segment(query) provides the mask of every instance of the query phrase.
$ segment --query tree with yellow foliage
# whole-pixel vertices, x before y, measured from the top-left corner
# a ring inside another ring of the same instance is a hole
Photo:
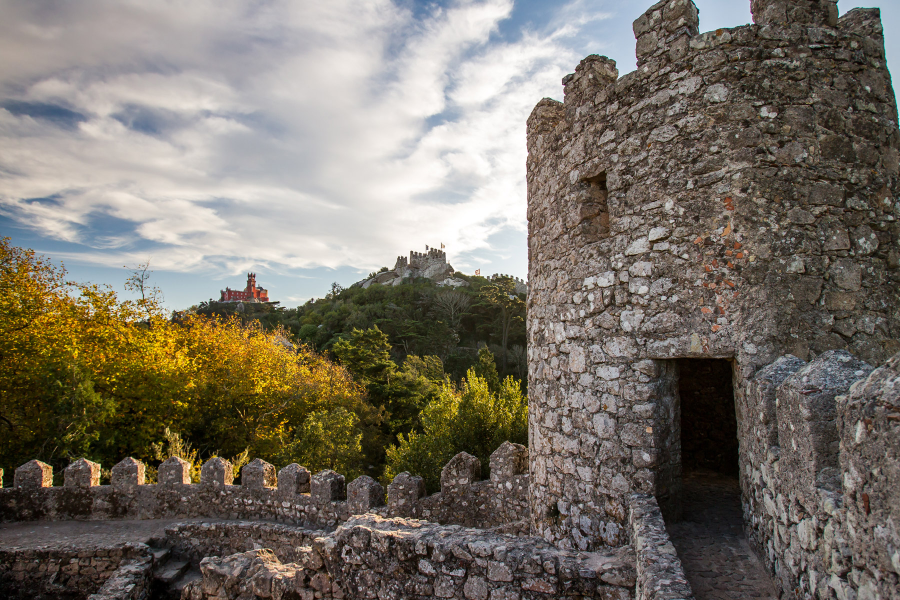
[[[29,250],[13,247],[7,239],[0,239],[0,433],[0,466],[8,472],[33,457],[60,466],[81,455],[109,466],[126,456],[155,461],[154,445],[178,432],[201,456],[249,454],[273,461],[282,448],[317,428],[308,419],[320,422],[323,414],[340,408],[354,417],[328,421],[347,430],[339,433],[349,440],[379,425],[380,414],[365,401],[363,391],[343,368],[302,346],[293,345],[284,331],[267,332],[257,326],[243,326],[240,322],[189,315],[176,321],[167,318],[155,293],[143,293],[137,301],[120,301],[111,289],[66,282],[65,271]],[[143,272],[130,285],[146,285],[146,267]],[[341,460],[363,462],[351,452]],[[293,460],[304,461],[301,443]]]

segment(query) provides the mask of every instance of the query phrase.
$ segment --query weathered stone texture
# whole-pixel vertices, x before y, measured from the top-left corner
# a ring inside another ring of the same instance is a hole
[[[853,568],[848,578],[858,589],[858,598],[900,598],[900,352],[883,366],[875,370],[867,379],[856,384],[847,395],[838,399],[838,421],[840,433],[840,454],[847,535],[853,559]]]
[[[98,486],[100,482],[100,472],[101,468],[99,464],[82,458],[69,465],[64,472],[64,484],[66,487],[87,488],[94,486]]]
[[[872,366],[853,358],[847,351],[829,351],[799,370],[782,383],[777,392],[778,443],[781,450],[781,477],[784,481],[791,480],[791,485],[798,493],[798,498],[811,510],[816,501],[815,490],[824,489],[833,492],[840,492],[839,447],[836,419],[836,396],[846,392],[852,383],[866,377],[872,370]]]
[[[528,119],[529,296],[528,300],[531,515],[533,532],[564,546],[582,549],[625,542],[626,498],[634,492],[656,495],[664,512],[677,514],[681,455],[675,358],[727,358],[734,361],[734,398],[740,407],[749,377],[785,353],[806,361],[830,350],[845,350],[873,365],[900,350],[900,225],[897,108],[886,65],[879,11],[855,9],[837,21],[834,3],[821,0],[755,0],[757,24],[700,34],[696,7],[688,0],[658,2],[634,23],[639,69],[620,78],[609,58],[589,56],[564,81],[565,102],[541,100]],[[765,418],[775,423],[770,406]]]
[[[32,460],[16,469],[14,479],[14,487],[24,490],[39,488],[49,487],[53,485],[53,475],[51,466],[37,460]]]
[[[153,561],[151,557],[146,556],[124,561],[107,579],[97,592],[88,596],[88,600],[143,600],[150,598]]]
[[[209,521],[197,523],[180,523],[167,528],[165,532],[165,543],[175,554],[199,563],[206,556],[226,556],[261,548],[270,549],[281,562],[297,562],[303,553],[301,548],[310,546],[314,539],[328,535],[325,530],[311,529],[290,525],[259,521]]]
[[[361,476],[352,482],[347,486],[348,502],[351,514],[357,515],[368,513],[371,509],[385,505],[385,492],[383,486],[372,478],[367,476]]]
[[[286,563],[270,551],[256,550],[223,558],[206,558],[200,564],[204,579],[189,586],[184,597],[196,600],[211,598],[264,597],[280,597],[293,593],[302,598],[439,598],[478,599],[570,597],[628,600],[633,597],[635,581],[634,558],[629,548],[610,549],[602,552],[573,554],[555,549],[539,539],[504,536],[478,530],[400,519],[383,519],[374,515],[351,519],[333,533],[314,540],[308,545],[296,548],[293,562]]]
[[[135,486],[144,485],[146,481],[146,466],[141,462],[133,458],[129,457],[114,465],[111,471],[111,485],[115,488],[126,490]]]
[[[190,469],[190,463],[178,457],[171,457],[158,466],[158,477],[159,485],[169,487],[191,484]],[[214,459],[210,467],[207,472],[211,474],[217,468],[222,468]]]
[[[201,469],[201,474],[200,479],[202,485],[214,487],[222,487],[228,485],[232,485],[234,477],[234,471],[229,460],[219,457],[213,457],[204,463]]]
[[[631,537],[636,557],[636,598],[643,600],[667,600],[692,598],[693,594],[673,545],[669,539],[661,511],[655,498],[642,494],[633,494],[629,499],[629,521]]]
[[[133,569],[145,569],[143,576],[129,581],[135,587],[147,581],[150,558],[149,548],[143,544],[129,544],[118,547],[90,547],[86,546],[46,548],[0,548],[0,596],[10,600],[38,598],[91,598],[97,600],[108,598],[138,598],[139,596],[118,595],[112,596],[107,594],[120,579],[111,582],[109,588],[104,585],[116,576],[125,577],[127,573],[116,570],[131,564]]]
[[[252,489],[263,489],[269,487],[277,487],[277,481],[276,470],[273,465],[258,458],[256,458],[244,467],[241,472],[242,480],[242,485]]]
[[[782,592],[806,598],[898,597],[899,554],[900,532],[897,527],[897,493],[900,471],[897,449],[900,443],[894,423],[900,420],[897,399],[899,353],[877,370],[841,351],[825,352],[808,364],[792,356],[784,357],[758,372],[748,383],[739,423],[742,432],[741,477],[747,533]]]

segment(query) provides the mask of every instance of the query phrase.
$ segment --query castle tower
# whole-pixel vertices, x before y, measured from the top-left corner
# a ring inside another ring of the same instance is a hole
[[[590,55],[563,81],[566,101],[541,100],[528,119],[529,295],[528,300],[531,515],[533,532],[562,545],[582,549],[625,542],[625,500],[632,491],[655,495],[668,515],[679,511],[683,453],[680,414],[685,382],[709,366],[725,384],[716,392],[738,401],[749,378],[761,367],[787,352],[806,359],[832,349],[844,349],[875,365],[900,349],[900,222],[897,107],[885,58],[879,10],[855,9],[838,20],[835,4],[826,0],[753,0],[755,24],[700,35],[697,9],[690,0],[659,2],[634,22],[639,69],[619,79],[614,61]]]

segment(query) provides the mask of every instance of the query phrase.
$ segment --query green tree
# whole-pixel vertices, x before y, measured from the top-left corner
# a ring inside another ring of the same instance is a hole
[[[279,454],[280,463],[285,464],[296,462],[305,466],[314,473],[324,469],[331,469],[345,475],[349,481],[362,474],[364,457],[362,446],[363,435],[359,427],[359,418],[353,413],[341,407],[330,410],[319,410],[310,414],[289,444]]]
[[[497,394],[491,392],[485,379],[470,370],[460,386],[445,382],[436,396],[423,410],[421,416],[422,431],[398,437],[398,444],[388,449],[385,479],[390,480],[399,472],[406,471],[423,476],[430,493],[438,490],[442,467],[457,453],[466,451],[480,459],[484,473],[488,472],[490,454],[505,441],[527,444],[527,401],[517,381],[511,377],[504,379]]]
[[[479,349],[477,361],[473,367],[475,374],[484,379],[491,393],[497,394],[500,389],[500,381],[496,366],[495,358],[492,352],[485,346]]]
[[[376,326],[366,330],[354,329],[348,339],[341,339],[334,344],[332,351],[344,367],[348,369],[359,384],[366,386],[375,384],[384,385],[388,384],[392,375],[396,372],[397,366],[391,359],[388,338],[378,327]]]
[[[524,323],[525,309],[525,302],[515,290],[516,282],[512,278],[504,276],[493,280],[491,284],[487,285],[481,289],[481,298],[496,314],[496,321],[500,330],[500,343],[502,350],[502,369],[506,372],[507,365],[508,343],[511,331],[516,324]]]

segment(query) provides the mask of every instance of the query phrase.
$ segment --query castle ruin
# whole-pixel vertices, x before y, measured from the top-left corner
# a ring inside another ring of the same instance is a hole
[[[434,281],[441,285],[457,285],[453,275],[455,271],[447,261],[446,252],[436,248],[431,248],[425,253],[410,251],[409,256],[398,256],[393,269],[380,272],[353,285],[367,288],[375,283],[394,286],[399,285],[408,280],[423,277]]]
[[[188,464],[174,458],[160,465],[157,485],[144,484],[144,465],[129,458],[112,468],[110,485],[99,485],[100,466],[82,459],[65,469],[65,485],[53,487],[51,467],[34,460],[16,469],[14,487],[0,490],[4,539],[24,539],[35,521],[161,523],[158,533],[131,544],[41,543],[0,544],[0,590],[15,598],[45,592],[95,598],[146,598],[193,568],[199,574],[179,589],[184,599],[291,598],[396,598],[674,600],[694,597],[666,527],[680,520],[687,472],[707,468],[739,475],[744,530],[781,599],[900,600],[900,149],[896,102],[886,66],[879,11],[857,8],[841,18],[830,0],[753,0],[754,25],[700,34],[697,9],[691,0],[659,1],[634,23],[639,68],[620,78],[612,60],[590,55],[564,81],[565,101],[541,100],[528,120],[529,334],[529,448],[506,443],[493,454],[487,479],[475,457],[460,453],[442,471],[440,493],[426,497],[422,478],[401,472],[386,489],[367,476],[349,483],[331,470],[312,475],[298,464],[277,470],[259,459],[244,467],[240,485],[233,485],[232,466],[218,457],[204,464],[199,484],[190,483]],[[430,257],[398,258],[398,271]]]

